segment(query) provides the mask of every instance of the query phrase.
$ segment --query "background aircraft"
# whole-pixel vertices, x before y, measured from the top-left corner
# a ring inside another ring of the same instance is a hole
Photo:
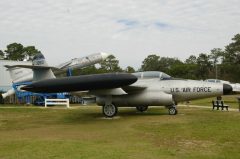
[[[106,59],[110,54],[102,52],[100,53],[92,54],[88,56],[80,58],[75,58],[71,60],[58,65],[54,67],[53,72],[56,76],[63,73],[66,73],[68,69],[79,69],[95,64],[100,62]],[[33,73],[32,69],[17,67],[12,67],[4,66],[7,67],[11,77],[12,81],[12,83],[16,83],[29,82],[33,80]],[[15,94],[15,90],[13,88],[2,94],[2,98],[5,99],[5,98],[14,94]]]
[[[17,65],[11,67],[24,67],[33,69],[34,75],[33,81],[37,81],[29,85],[20,88],[27,91],[48,93],[57,92],[89,91],[88,93],[96,96],[96,100],[98,105],[102,106],[104,115],[108,117],[112,117],[116,115],[118,111],[118,107],[136,107],[140,111],[146,111],[149,106],[166,106],[169,110],[169,114],[173,115],[177,114],[177,110],[176,106],[178,102],[186,101],[196,99],[217,96],[230,93],[232,92],[232,87],[227,84],[206,82],[204,81],[191,80],[179,79],[175,79],[162,72],[141,72],[132,74],[120,73],[103,74],[93,75],[86,75],[73,77],[55,78],[52,71],[52,67],[48,67],[43,55],[37,55],[34,59],[33,66]]]

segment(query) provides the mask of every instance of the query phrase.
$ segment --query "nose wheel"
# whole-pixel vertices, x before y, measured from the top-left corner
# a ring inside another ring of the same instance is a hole
[[[178,112],[176,106],[172,106],[168,108],[169,110],[169,115],[176,115]]]
[[[102,111],[103,109],[103,114],[107,117],[111,118],[115,116],[117,114],[118,110],[118,109],[115,105],[111,104],[106,104],[105,106],[104,104]]]

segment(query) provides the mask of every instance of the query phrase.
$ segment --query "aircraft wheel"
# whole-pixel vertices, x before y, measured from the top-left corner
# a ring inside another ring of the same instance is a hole
[[[116,115],[118,111],[118,109],[115,105],[111,104],[107,104],[103,106],[103,113],[106,117],[110,117],[110,118]]]
[[[137,106],[136,109],[141,112],[143,112],[147,110],[148,108],[148,106]]]
[[[2,96],[2,94],[0,94],[0,104],[4,104],[4,100]]]
[[[169,115],[176,115],[178,112],[176,108],[177,107],[170,107],[169,110]]]

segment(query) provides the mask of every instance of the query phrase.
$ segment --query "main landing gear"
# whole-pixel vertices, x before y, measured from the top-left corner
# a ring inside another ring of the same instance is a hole
[[[178,111],[176,107],[176,105],[174,105],[169,107],[168,106],[169,111],[169,115],[175,115],[179,112]]]
[[[118,112],[118,107],[113,104],[112,101],[112,96],[110,95],[111,96],[106,96],[106,98],[105,105],[103,105],[102,110],[103,113],[106,117],[111,118],[115,116]]]
[[[107,96],[105,103],[106,104],[102,106],[102,111],[105,116],[109,118],[111,118],[115,116],[116,114],[117,116],[118,111],[118,107],[113,103],[112,102],[112,96]],[[169,115],[176,115],[178,113],[176,104],[174,103],[171,105],[165,107],[167,107],[169,111]],[[136,109],[141,112],[143,112],[147,110],[148,108],[148,106],[137,106]]]
[[[102,108],[103,114],[107,117],[111,118],[115,116],[118,112],[118,107],[117,107],[113,104],[105,104]]]
[[[111,103],[112,104],[106,104],[102,107],[102,111],[105,116],[109,118],[111,118],[115,116],[116,114],[117,116],[118,111],[118,107]],[[174,115],[178,114],[178,111],[175,105],[168,107],[169,115]],[[136,108],[138,111],[143,112],[147,110],[148,108],[148,106],[137,106]]]

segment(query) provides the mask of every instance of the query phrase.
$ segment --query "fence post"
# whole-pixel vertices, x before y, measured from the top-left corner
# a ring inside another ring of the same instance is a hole
[[[45,107],[47,107],[47,98],[45,98]]]

